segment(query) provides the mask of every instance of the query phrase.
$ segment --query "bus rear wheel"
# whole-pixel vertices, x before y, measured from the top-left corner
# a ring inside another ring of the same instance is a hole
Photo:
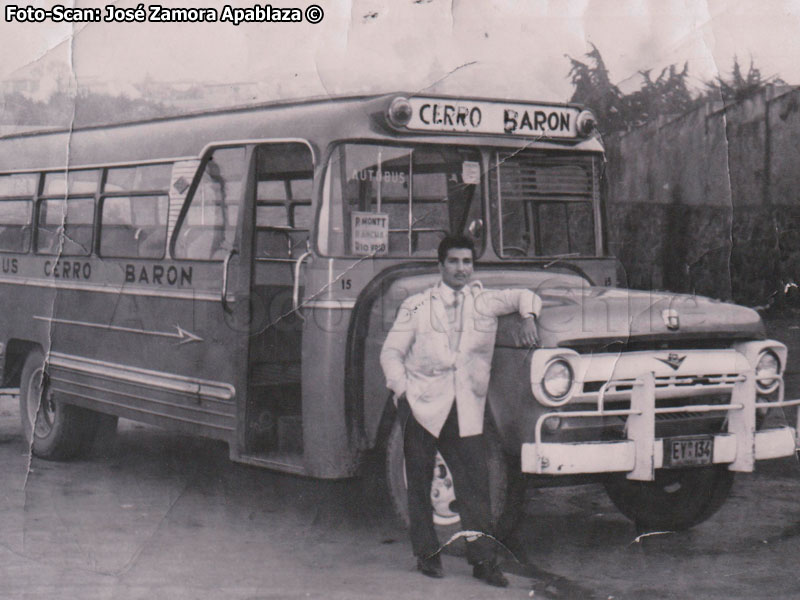
[[[519,474],[512,469],[509,461],[502,449],[499,437],[493,427],[486,425],[484,434],[487,444],[487,458],[489,470],[489,485],[492,522],[496,524],[496,535],[502,540],[505,531],[510,533],[511,526],[517,522],[522,510],[522,498],[518,498],[518,491],[524,492],[519,485],[511,485],[518,483]],[[461,554],[465,548],[457,535],[462,529],[452,477],[446,463],[438,452],[431,482],[431,501],[434,525],[441,546],[447,544],[444,550],[450,553]],[[409,520],[402,423],[398,419],[394,424],[388,439],[386,453],[386,476],[389,493],[394,510],[405,526],[409,526]]]
[[[66,460],[87,452],[91,446],[97,432],[102,417],[99,413],[64,403],[55,398],[49,385],[43,353],[39,350],[33,350],[27,355],[21,374],[19,403],[23,432],[33,454],[41,458],[55,460]]]
[[[605,489],[612,502],[623,514],[634,522],[640,532],[653,531],[677,531],[689,529],[711,517],[722,505],[730,494],[735,473],[727,469],[727,464],[706,467],[676,470],[657,469],[654,482],[628,480],[623,473],[611,475],[605,482]]]

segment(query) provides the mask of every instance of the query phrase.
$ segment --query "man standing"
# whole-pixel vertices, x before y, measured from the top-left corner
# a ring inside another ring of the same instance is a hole
[[[400,410],[411,408],[404,426],[404,441],[411,540],[419,571],[430,577],[443,577],[438,542],[433,525],[430,492],[437,448],[449,466],[458,500],[463,529],[487,534],[467,543],[467,558],[473,566],[473,576],[495,586],[504,587],[509,583],[497,566],[492,531],[486,446],[483,434],[484,413],[498,316],[518,312],[523,318],[519,339],[530,347],[537,343],[536,319],[542,302],[533,292],[524,289],[484,290],[479,282],[470,283],[474,260],[474,244],[468,237],[444,238],[437,249],[441,283],[404,301],[383,346],[380,361],[390,389]]]

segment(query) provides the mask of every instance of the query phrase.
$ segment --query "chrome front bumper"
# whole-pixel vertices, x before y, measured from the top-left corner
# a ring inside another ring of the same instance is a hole
[[[521,466],[523,473],[553,475],[625,472],[630,480],[654,481],[655,470],[664,466],[664,440],[655,437],[655,416],[659,414],[692,412],[703,413],[727,411],[727,433],[714,434],[713,464],[728,464],[731,471],[753,472],[755,461],[794,455],[799,443],[797,434],[800,424],[756,432],[756,409],[761,408],[776,408],[800,405],[800,399],[784,400],[782,377],[780,381],[778,400],[774,402],[757,402],[754,373],[749,371],[732,378],[733,388],[730,404],[724,405],[692,405],[660,408],[656,407],[656,385],[654,373],[647,373],[634,380],[630,398],[630,409],[605,411],[603,391],[619,381],[608,381],[599,395],[597,410],[581,411],[551,411],[540,416],[535,426],[535,443],[522,443]],[[552,418],[593,418],[627,415],[626,440],[603,442],[554,443],[542,441],[542,428],[545,421]]]

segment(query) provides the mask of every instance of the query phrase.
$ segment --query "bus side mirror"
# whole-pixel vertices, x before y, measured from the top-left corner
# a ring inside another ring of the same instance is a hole
[[[469,234],[475,239],[479,239],[482,235],[484,226],[484,223],[482,219],[475,219],[469,224],[468,229]]]

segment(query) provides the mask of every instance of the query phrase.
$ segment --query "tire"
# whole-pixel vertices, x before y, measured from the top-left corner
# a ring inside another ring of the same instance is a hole
[[[605,483],[606,492],[613,503],[623,514],[635,523],[639,531],[678,531],[688,529],[704,521],[717,512],[729,495],[735,474],[724,465],[678,470],[656,470],[655,481],[649,482],[628,480],[624,474],[615,474],[609,477]]]
[[[510,486],[510,482],[517,482],[519,476],[511,471],[509,462],[502,449],[498,436],[493,427],[486,425],[484,433],[487,444],[487,458],[489,474],[489,485],[492,522],[498,524],[498,532],[509,530],[516,521],[523,503],[512,501],[509,489],[518,490],[518,485]],[[431,490],[434,524],[440,544],[448,544],[445,549],[452,553],[460,554],[464,549],[463,542],[455,540],[449,544],[448,543],[461,529],[461,520],[454,503],[456,499],[449,470],[438,452],[432,479],[432,486]],[[393,426],[387,442],[386,455],[386,475],[388,491],[394,511],[405,526],[409,526],[409,521],[402,424],[398,418]]]
[[[48,386],[43,353],[38,349],[30,352],[26,358],[21,375],[19,403],[23,433],[34,455],[41,458],[53,460],[66,460],[88,452],[97,432],[100,417],[99,413],[61,402],[55,399]]]

